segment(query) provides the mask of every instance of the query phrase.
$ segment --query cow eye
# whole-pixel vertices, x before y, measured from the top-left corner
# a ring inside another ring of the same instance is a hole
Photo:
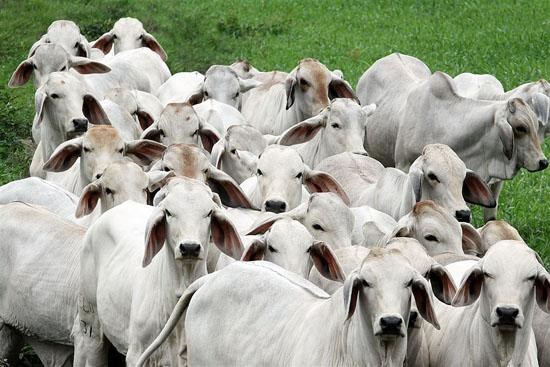
[[[34,70],[37,70],[37,66],[34,64],[32,64]]]
[[[123,152],[123,148],[120,148],[118,151],[118,153],[122,154]]]
[[[163,129],[161,129],[160,128],[159,133],[161,136],[165,136],[165,133]]]
[[[230,152],[232,154],[236,154],[236,149],[231,149]]]
[[[117,39],[118,38],[116,34],[113,34],[112,37],[113,39]]]
[[[365,280],[363,278],[361,282],[363,287],[371,287],[371,285]]]
[[[196,130],[192,133],[192,136],[196,136],[198,134],[199,130],[198,129]]]
[[[83,147],[83,151],[87,153],[91,152],[91,149],[87,147]]]
[[[210,217],[212,215],[213,211],[214,210],[210,210],[206,217]]]
[[[107,188],[106,187],[105,191],[107,195],[113,195],[114,193],[111,189]]]
[[[529,281],[534,281],[536,277],[536,275],[533,275],[529,277],[526,279]]]
[[[340,129],[340,125],[337,123],[333,123],[331,126],[336,129]]]
[[[424,238],[428,241],[434,242],[438,242],[437,236],[436,238],[434,235],[428,234],[430,235],[426,235]]]
[[[143,35],[144,34],[140,35],[137,39],[139,40],[143,39]]]
[[[171,212],[166,209],[165,210],[165,214],[167,217],[171,217],[173,216]]]
[[[433,173],[429,173],[428,176],[429,179],[433,181],[440,182],[437,176]]]
[[[303,175],[303,173],[301,172],[297,174],[296,177],[297,179],[301,179]]]
[[[240,93],[238,92],[237,91],[234,97],[235,98],[239,97]]]
[[[484,271],[483,274],[484,277],[488,278],[492,278],[494,277],[490,274]]]
[[[209,95],[207,91],[204,91],[204,96],[208,97]]]
[[[66,70],[66,66],[63,66],[60,70],[61,72]]]
[[[208,168],[206,168],[201,171],[205,174],[209,173],[208,172]]]
[[[316,223],[312,225],[312,228],[316,230],[324,231],[324,228],[319,224]]]
[[[306,79],[300,78],[299,82],[301,86],[305,86],[304,87],[309,85],[309,83],[305,80]]]
[[[261,175],[259,176],[263,175],[263,173],[259,168],[257,171],[257,175]]]
[[[50,97],[53,99],[58,99],[59,97],[59,95],[54,93],[55,94],[51,94]]]
[[[79,42],[75,43],[74,48],[78,48],[79,47],[79,43],[77,43]]]
[[[275,253],[279,251],[270,245],[268,247],[269,251]]]
[[[405,285],[407,288],[411,286],[413,282],[413,279],[409,279],[411,280]]]
[[[526,134],[527,132],[527,131],[526,127],[522,126],[520,126],[516,128],[516,131],[521,134]]]
[[[166,172],[172,171],[171,170],[169,167],[165,166],[163,170]]]

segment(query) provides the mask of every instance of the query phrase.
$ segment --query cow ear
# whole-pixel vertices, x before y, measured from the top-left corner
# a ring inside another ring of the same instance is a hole
[[[137,164],[142,166],[146,166],[152,163],[152,162],[161,158],[163,153],[166,148],[164,145],[154,141],[146,140],[136,140],[129,142],[125,143],[125,155],[131,159]]]
[[[250,209],[256,209],[237,183],[228,175],[224,172],[212,166],[210,166],[207,172],[207,179],[206,183],[211,187],[212,191],[218,193],[223,203],[228,206],[233,207],[240,207]]]
[[[457,292],[452,302],[452,306],[459,307],[466,306],[470,305],[476,301],[480,295],[484,276],[479,263],[470,269],[464,276]]]
[[[76,210],[75,216],[78,218],[91,214],[97,205],[101,195],[101,184],[96,182],[92,182],[85,187],[80,197]]]
[[[257,224],[244,235],[260,235],[266,233],[272,226],[276,221],[283,218],[282,216],[278,215],[274,215],[269,218]]]
[[[151,169],[149,172],[145,172],[148,177],[148,189],[151,193],[162,187],[166,184],[169,179],[176,176],[173,171],[167,171],[169,172],[156,170]]]
[[[159,55],[163,61],[167,61],[167,55],[165,51],[160,44],[155,38],[155,37],[148,33],[144,33],[142,36],[142,44],[146,47],[150,49]]]
[[[212,126],[206,122],[201,119],[199,125],[199,133],[203,147],[210,153],[214,145],[220,140],[220,136],[216,129]]]
[[[321,275],[330,280],[344,283],[345,279],[345,274],[335,254],[325,242],[315,240],[308,250],[309,253],[315,267]]]
[[[201,87],[201,90],[198,92],[192,95],[187,101],[187,103],[188,103],[193,106],[193,105],[200,104],[204,99],[204,92]]]
[[[550,98],[542,93],[535,93],[531,99],[531,103],[536,116],[540,124],[544,127],[547,125],[549,117],[550,111]]]
[[[94,42],[93,48],[96,48],[100,50],[105,54],[109,53],[112,47],[114,40],[114,35],[110,32],[108,32],[104,34]]]
[[[514,150],[514,136],[512,127],[505,117],[499,117],[499,113],[495,117],[496,121],[495,122],[497,129],[498,129],[499,137],[503,146],[503,152],[505,156],[508,160],[512,159],[513,154]]]
[[[239,235],[232,223],[230,221],[220,209],[213,209],[211,216],[211,228],[212,240],[223,253],[237,260],[241,259],[243,252],[243,246]]]
[[[450,305],[456,293],[456,287],[451,277],[446,268],[437,263],[436,263],[431,266],[427,277],[430,281],[432,290],[435,296],[442,302],[448,305]]]
[[[151,126],[154,122],[154,118],[149,112],[141,110],[137,110],[136,113],[139,122],[142,129],[143,130],[145,130]]]
[[[496,202],[489,186],[485,183],[481,177],[471,170],[467,170],[463,185],[462,193],[464,198],[468,203],[480,205],[489,208],[493,208],[496,206]]]
[[[98,101],[90,94],[86,94],[83,99],[83,103],[82,110],[84,115],[88,120],[91,123],[95,125],[112,125],[107,115]]]
[[[296,79],[294,74],[291,74],[286,78],[285,83],[285,89],[287,101],[286,106],[286,110],[290,109],[291,107],[294,103],[295,99]]]
[[[165,211],[161,208],[155,208],[147,223],[145,241],[145,254],[142,262],[142,266],[145,267],[149,265],[154,257],[162,248],[166,239],[167,232]]]
[[[460,223],[462,230],[462,247],[465,254],[481,257],[483,254],[483,241],[479,233],[471,224],[462,222]]]
[[[301,122],[284,131],[279,139],[278,143],[285,146],[303,143],[309,141],[315,137],[320,130],[326,126],[331,107],[328,107],[317,115]]]
[[[262,84],[262,82],[252,79],[243,79],[239,77],[238,78],[241,93],[244,93]]]
[[[35,108],[37,112],[36,112],[33,123],[33,128],[34,126],[39,127],[42,122],[44,114],[45,108],[45,104],[47,97],[47,96],[40,87],[35,93]]]
[[[61,172],[65,171],[70,168],[81,155],[83,137],[79,137],[65,142],[58,146],[44,165],[43,168],[45,171],[56,172]]]
[[[8,84],[9,88],[13,88],[21,86],[28,82],[33,72],[34,68],[33,63],[31,59],[27,59],[19,64],[19,65],[13,74]]]
[[[161,135],[161,131],[158,127],[158,122],[154,122],[154,123],[144,130],[140,138],[143,139],[151,140],[153,141],[160,142]]]
[[[362,281],[359,277],[355,271],[345,280],[343,288],[344,304],[347,311],[346,321],[350,319],[353,315],[355,311],[360,290],[363,288]]]
[[[419,312],[425,320],[432,324],[435,328],[439,330],[440,328],[433,306],[432,296],[430,288],[426,280],[418,274],[413,280],[412,287],[412,292]]]
[[[255,239],[245,251],[241,259],[243,261],[256,261],[263,260],[266,252],[267,246],[265,238],[259,238]]]
[[[359,101],[355,93],[349,84],[345,80],[338,78],[333,78],[329,84],[329,97],[331,100],[335,98],[347,98],[352,99],[359,103]]]
[[[69,61],[70,66],[74,69],[81,74],[106,73],[110,72],[111,68],[103,63],[88,59],[84,57],[72,56]]]
[[[535,282],[535,286],[536,300],[539,307],[546,313],[550,313],[550,276],[546,270],[541,266],[540,266]]]
[[[423,165],[424,160],[422,156],[419,156],[413,163],[410,168],[408,173],[413,190],[416,202],[421,201],[422,197],[422,183],[424,178]]]
[[[347,206],[351,204],[348,196],[342,187],[337,181],[337,180],[327,173],[319,171],[310,170],[307,166],[304,172],[304,183],[310,193],[317,192],[331,192],[335,194],[340,197]]]

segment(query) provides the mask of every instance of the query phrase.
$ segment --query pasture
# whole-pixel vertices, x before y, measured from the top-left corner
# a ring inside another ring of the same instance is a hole
[[[18,89],[7,89],[8,80],[18,64],[26,58],[29,48],[55,19],[69,19],[75,21],[90,41],[95,39],[111,28],[119,17],[130,16],[140,19],[148,31],[155,35],[168,54],[168,65],[172,72],[197,70],[203,72],[212,64],[229,64],[239,58],[246,58],[260,70],[291,70],[301,58],[316,57],[331,69],[339,68],[354,87],[359,77],[374,61],[392,52],[399,52],[415,56],[424,61],[433,71],[440,70],[453,76],[462,72],[494,74],[508,90],[522,83],[550,77],[550,17],[550,1],[412,1],[389,2],[381,1],[343,1],[319,0],[314,2],[237,0],[193,2],[170,0],[159,2],[109,1],[38,1],[0,0],[0,184],[27,176],[32,153],[31,123],[34,112],[32,84]],[[547,244],[550,237],[550,170],[533,174],[523,171],[511,182],[507,182],[500,199],[499,218],[509,221],[550,266],[550,248]],[[474,225],[481,225],[481,210],[475,210]],[[547,142],[543,148],[550,157],[550,146]]]

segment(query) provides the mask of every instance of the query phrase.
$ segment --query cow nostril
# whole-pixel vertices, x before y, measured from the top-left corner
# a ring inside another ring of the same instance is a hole
[[[471,214],[469,210],[459,210],[455,212],[456,219],[460,222],[465,222],[469,223],[471,218],[470,219]]]
[[[546,159],[544,159],[539,161],[539,170],[543,170],[547,168],[549,164],[548,160]]]
[[[517,317],[519,313],[519,309],[518,309],[514,307],[497,307],[496,310],[497,316],[500,318],[512,318],[512,319]]]
[[[269,212],[278,213],[285,212],[286,210],[286,203],[282,201],[274,200],[267,200],[265,204],[265,210]]]
[[[200,253],[201,247],[202,246],[198,243],[183,243],[179,245],[179,249],[182,256],[187,257],[198,257]]]
[[[380,320],[380,324],[382,328],[383,329],[400,327],[402,323],[402,319],[398,317],[393,316],[389,316],[387,317],[382,317]]]
[[[86,119],[73,119],[72,121],[75,131],[80,132],[86,132],[87,130],[88,124],[88,120]]]

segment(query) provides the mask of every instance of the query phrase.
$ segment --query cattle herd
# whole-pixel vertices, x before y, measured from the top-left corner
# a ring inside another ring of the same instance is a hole
[[[529,82],[507,92],[494,76],[464,73],[455,77],[432,71],[418,58],[396,53],[381,58],[365,71],[354,91],[340,70],[332,71],[316,59],[302,59],[292,71],[259,71],[246,61],[211,66],[204,75],[195,71],[170,73],[164,49],[136,18],[123,18],[95,42],[88,42],[74,21],[54,21],[14,72],[8,86],[18,88],[32,79],[36,90],[32,137],[37,145],[30,168],[31,177],[0,186],[0,363],[17,364],[20,348],[29,344],[45,366],[93,366],[120,365],[141,366],[550,366],[550,277],[541,260],[509,223],[496,220],[498,198],[504,181],[512,179],[522,167],[534,173],[549,166],[540,145],[549,131],[550,84],[544,80]],[[477,229],[470,225],[470,205],[483,205],[486,224]]]

